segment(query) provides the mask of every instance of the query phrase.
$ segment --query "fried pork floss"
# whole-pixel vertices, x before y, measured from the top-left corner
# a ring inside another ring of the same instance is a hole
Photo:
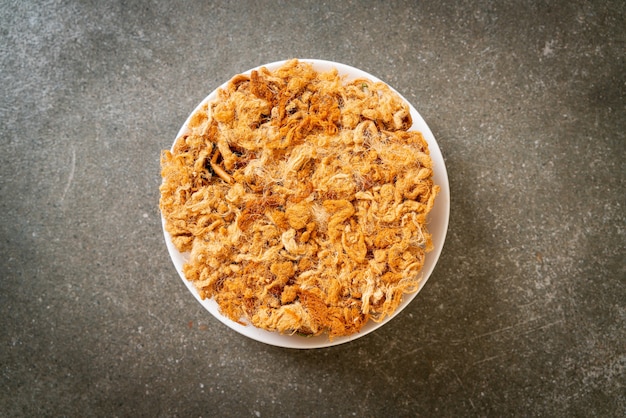
[[[238,322],[281,333],[328,334],[330,338],[356,333],[371,319],[378,322],[395,311],[406,293],[417,291],[426,252],[432,248],[431,237],[426,228],[426,217],[440,188],[432,183],[432,163],[426,142],[419,132],[407,131],[412,124],[408,105],[385,84],[364,79],[345,81],[336,71],[316,72],[311,65],[293,59],[274,71],[264,68],[234,77],[215,99],[195,112],[171,151],[161,152],[162,178],[160,207],[173,242],[179,251],[191,253],[183,269],[186,278],[193,282],[202,298],[214,298],[223,314]]]

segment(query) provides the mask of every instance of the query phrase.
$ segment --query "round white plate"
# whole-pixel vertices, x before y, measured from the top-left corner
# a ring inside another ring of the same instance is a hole
[[[257,328],[251,325],[244,326],[229,319],[219,312],[217,303],[212,299],[202,300],[191,282],[186,279],[183,273],[182,268],[188,257],[188,253],[180,253],[171,242],[171,238],[165,229],[165,223],[162,217],[163,229],[168,250],[177,271],[186,286],[199,302],[216,318],[230,328],[252,339],[272,345],[289,348],[306,349],[327,347],[342,344],[360,338],[384,325],[401,312],[416,296],[423,287],[434,269],[442,250],[448,227],[450,202],[448,176],[442,154],[432,133],[423,119],[414,107],[403,97],[409,105],[413,124],[410,130],[420,131],[429,145],[430,154],[433,162],[434,181],[441,189],[428,219],[428,228],[431,233],[434,247],[432,251],[427,253],[425,262],[421,272],[423,276],[417,292],[404,295],[403,301],[393,315],[387,317],[381,322],[368,321],[359,333],[348,336],[335,338],[331,341],[326,334],[313,337],[305,337],[297,335],[282,335],[277,332],[271,332]],[[358,78],[367,78],[374,81],[382,81],[376,77],[366,72],[350,66],[335,62],[313,59],[299,59],[300,62],[310,62],[319,73],[336,68],[340,75],[346,75],[348,80]],[[216,98],[217,88],[199,104],[190,115],[207,102]],[[270,70],[275,70],[285,63],[285,60],[263,65]],[[189,117],[176,136],[182,135],[189,121]],[[261,66],[243,73],[248,74]],[[228,82],[219,87],[224,88]]]

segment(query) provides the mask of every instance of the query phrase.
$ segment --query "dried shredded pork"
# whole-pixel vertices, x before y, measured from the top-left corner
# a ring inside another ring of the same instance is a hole
[[[169,233],[178,251],[191,253],[183,274],[194,284],[202,298],[214,298],[225,316],[266,330],[311,335],[327,333],[330,338],[356,333],[371,319],[378,322],[396,310],[404,294],[417,290],[426,252],[432,248],[431,237],[426,228],[426,218],[440,189],[432,181],[433,170],[427,144],[420,132],[408,131],[412,124],[408,104],[383,83],[362,79],[347,81],[335,71],[317,73],[310,64],[293,59],[274,71],[264,68],[234,77],[215,99],[194,112],[184,134],[177,138],[171,151],[161,152],[162,178],[160,206]]]

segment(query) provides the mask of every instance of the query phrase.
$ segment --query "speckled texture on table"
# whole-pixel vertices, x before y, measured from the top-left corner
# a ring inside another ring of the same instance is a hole
[[[626,3],[622,1],[407,1],[355,2],[49,1],[2,1],[0,12],[0,416],[373,416],[483,416],[620,417],[626,415]],[[388,82],[416,106],[436,136],[447,164],[451,190],[451,216],[447,241],[435,272],[414,302],[388,325],[352,343],[326,349],[299,351],[267,346],[233,332],[204,311],[177,276],[164,244],[158,211],[159,151],[170,146],[182,122],[201,99],[232,75],[258,65],[292,57],[328,59],[358,67]]]

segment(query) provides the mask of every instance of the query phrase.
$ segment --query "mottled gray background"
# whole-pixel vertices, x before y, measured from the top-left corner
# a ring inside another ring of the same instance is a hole
[[[375,416],[487,416],[620,417],[626,415],[626,220],[626,3],[622,1],[385,1],[378,2],[2,1],[0,8],[0,416]],[[232,332],[202,309],[178,278],[164,245],[158,212],[159,150],[169,147],[186,116],[208,93],[235,74],[258,65],[292,57],[334,60],[366,70],[391,84],[416,106],[435,134],[446,161],[451,187],[451,216],[447,242],[435,272],[414,302],[388,325],[352,343],[326,349],[299,351],[267,346]]]

